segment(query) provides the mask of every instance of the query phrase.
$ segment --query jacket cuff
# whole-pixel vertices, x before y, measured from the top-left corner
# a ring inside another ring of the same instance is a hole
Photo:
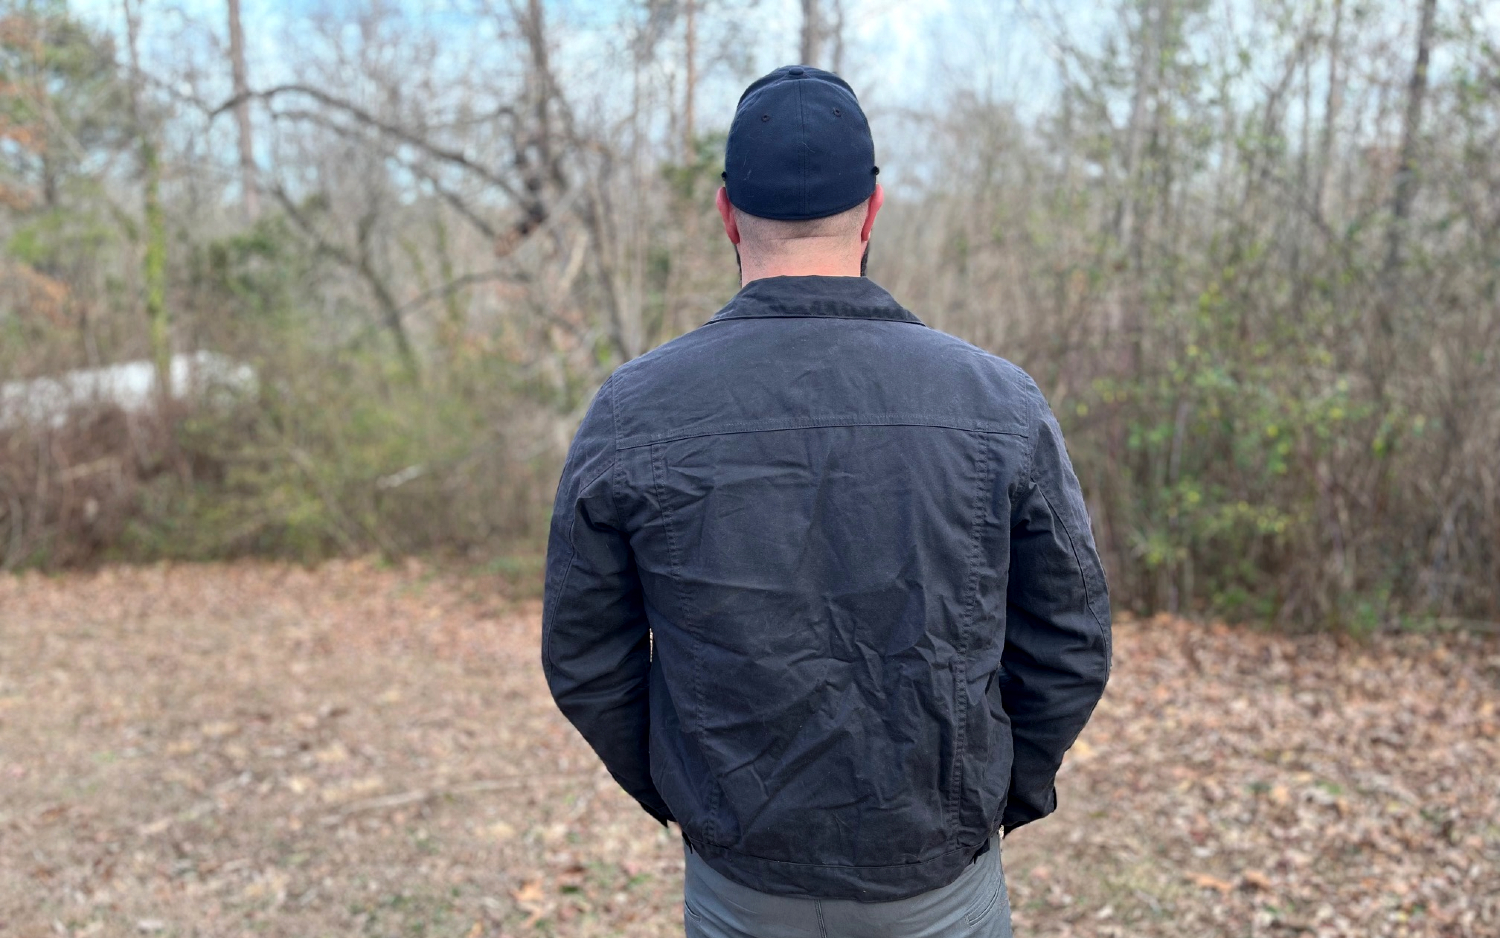
[[[645,792],[627,790],[645,812],[664,827],[670,822],[675,821],[675,817],[653,786],[649,791]]]
[[[650,816],[665,828],[670,822],[675,820],[670,811],[663,803],[658,806],[649,805],[644,802],[638,802],[646,812]]]
[[[1057,798],[1055,784],[1049,790],[1041,806],[1028,805],[1024,801],[1014,798],[1008,800],[1002,816],[1002,832],[1006,835],[1017,828],[1047,816],[1054,812],[1057,806]]]

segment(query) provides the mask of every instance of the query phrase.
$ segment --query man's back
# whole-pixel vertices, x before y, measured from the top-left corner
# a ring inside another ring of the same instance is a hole
[[[559,489],[549,567],[543,662],[559,702],[628,790],[659,818],[674,817],[693,848],[722,875],[763,892],[888,901],[951,883],[1002,824],[1008,829],[1050,812],[1056,766],[1096,702],[1108,672],[1108,599],[1078,488],[1051,414],[1033,382],[1015,366],[924,325],[863,277],[775,277],[753,281],[710,323],[620,368],[604,386],[580,431]],[[648,661],[639,657],[647,626],[655,642]],[[601,643],[601,621],[620,626]]]

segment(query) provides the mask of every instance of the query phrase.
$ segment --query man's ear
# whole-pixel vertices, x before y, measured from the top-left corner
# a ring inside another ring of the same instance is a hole
[[[733,245],[740,245],[741,237],[735,218],[733,205],[729,201],[726,188],[721,185],[716,194],[716,207],[722,219],[726,235]]]
[[[868,242],[877,214],[883,205],[884,197],[883,188],[878,182],[868,202],[868,212],[861,231],[861,242]]]

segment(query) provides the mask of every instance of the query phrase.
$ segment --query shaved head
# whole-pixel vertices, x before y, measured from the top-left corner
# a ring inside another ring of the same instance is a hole
[[[868,212],[868,204],[862,202],[848,210],[834,215],[808,220],[788,221],[769,219],[751,215],[735,207],[734,214],[741,237],[742,248],[761,250],[796,249],[793,245],[785,243],[804,241],[811,239],[837,239],[852,243],[859,240],[862,226]]]
[[[884,198],[883,188],[877,184],[870,198],[842,212],[818,218],[801,220],[777,220],[751,214],[731,204],[725,187],[718,189],[715,200],[728,239],[734,246],[742,283],[768,276],[864,276],[871,230]]]

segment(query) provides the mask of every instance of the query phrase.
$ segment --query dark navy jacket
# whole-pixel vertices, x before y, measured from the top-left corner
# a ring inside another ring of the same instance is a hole
[[[542,660],[555,700],[627,792],[658,820],[676,819],[689,843],[715,869],[746,886],[777,894],[879,901],[908,897],[952,882],[998,828],[1012,829],[1055,810],[1055,771],[1101,696],[1110,669],[1110,610],[1086,509],[1056,422],[1035,383],[1018,367],[923,324],[868,278],[781,277],[753,281],[705,325],[617,369],[598,392],[573,442],[557,493],[547,559]]]

